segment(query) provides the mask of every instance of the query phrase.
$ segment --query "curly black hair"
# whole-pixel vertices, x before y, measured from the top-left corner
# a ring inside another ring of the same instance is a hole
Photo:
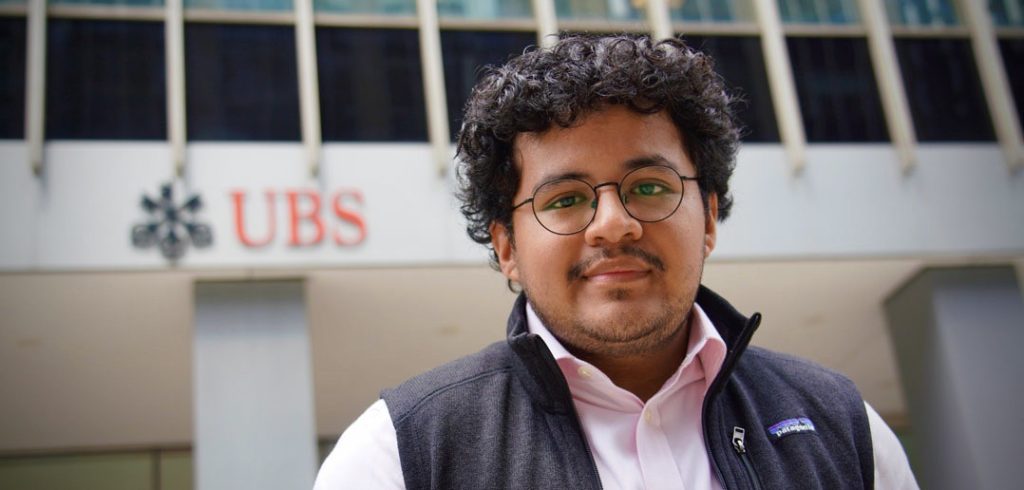
[[[727,183],[734,169],[740,129],[732,108],[733,98],[727,94],[710,57],[692,49],[679,39],[669,39],[654,43],[648,36],[622,34],[607,36],[575,35],[563,37],[549,49],[530,48],[501,67],[486,69],[482,78],[475,86],[465,107],[463,123],[457,139],[459,198],[470,238],[491,248],[491,265],[497,265],[497,258],[491,245],[491,223],[503,224],[511,233],[512,199],[519,184],[519,176],[512,157],[513,144],[516,134],[527,132],[543,132],[554,126],[569,127],[586,115],[608,104],[621,104],[639,113],[650,114],[666,110],[683,137],[685,150],[696,165],[699,186],[707,210],[709,192],[718,195],[718,219],[724,221],[733,205]]]

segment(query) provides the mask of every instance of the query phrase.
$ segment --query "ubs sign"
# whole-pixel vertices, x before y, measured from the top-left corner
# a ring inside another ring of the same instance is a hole
[[[357,189],[341,189],[329,194],[309,189],[269,189],[259,192],[238,189],[228,192],[226,202],[230,206],[234,238],[246,249],[256,249],[282,243],[290,248],[315,247],[327,243],[340,247],[352,247],[363,243],[367,236],[367,226],[361,209],[364,202],[363,193]],[[158,197],[143,195],[139,203],[146,216],[143,222],[135,224],[131,230],[131,241],[135,248],[158,248],[163,256],[172,262],[180,259],[190,246],[204,248],[212,245],[214,234],[211,226],[201,221],[198,215],[205,205],[199,194],[177,192],[187,196],[180,203],[176,198],[176,186],[173,182],[162,185]],[[278,222],[282,215],[285,219],[282,227]]]
[[[337,246],[355,246],[363,242],[367,235],[367,226],[360,209],[364,201],[362,192],[356,189],[343,189],[327,195],[314,190],[302,189],[270,190],[262,192],[263,205],[259,207],[263,213],[251,213],[249,201],[249,192],[245,190],[234,190],[230,194],[232,204],[235,236],[243,246],[250,248],[261,248],[278,241],[278,206],[284,206],[286,220],[285,239],[289,247],[304,247],[317,246],[327,241]],[[258,219],[260,226],[252,227]]]

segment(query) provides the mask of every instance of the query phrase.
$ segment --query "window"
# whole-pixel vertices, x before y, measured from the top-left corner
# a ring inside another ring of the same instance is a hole
[[[416,15],[416,5],[415,0],[314,0],[314,9],[318,11],[344,13],[369,14],[402,15],[410,16]]]
[[[646,11],[637,7],[632,0],[608,0],[604,1],[582,0],[555,0],[556,16],[561,19],[586,20],[634,21],[646,19]]]
[[[289,12],[294,10],[292,0],[184,0],[184,7],[189,9],[232,10],[253,11],[251,10],[266,11],[284,11]]]
[[[723,78],[730,93],[743,99],[736,105],[737,114],[744,127],[743,140],[747,142],[779,142],[779,137],[772,99],[767,79],[760,38],[752,36],[686,36],[685,40],[689,45],[710,55],[715,60],[715,69]]]
[[[48,3],[52,5],[84,5],[107,6],[121,6],[140,7],[163,6],[164,0],[50,0]]]
[[[886,0],[886,4],[889,22],[895,25],[922,26],[954,26],[959,24],[957,13],[953,5],[953,0]]]
[[[156,449],[144,451],[119,451],[70,454],[47,454],[16,456],[6,456],[0,460],[0,488],[35,489],[91,489],[118,490],[122,489],[145,490],[184,490],[193,488],[193,472],[192,451],[188,449]]]
[[[186,103],[188,138],[194,140],[257,140],[296,141],[300,139],[296,56],[294,28],[287,26],[187,23],[185,27]]]
[[[316,32],[322,134],[324,141],[427,141],[426,119],[418,31],[409,29],[368,29],[319,27]]]
[[[1000,50],[1016,107],[1021,126],[1024,127],[1024,39],[1018,38],[1011,38],[1009,39],[1000,39],[999,44]]]
[[[1001,26],[1009,26],[1024,27],[1024,3],[1019,0],[989,0],[989,9],[992,15],[994,24]]]
[[[440,15],[444,17],[453,17],[479,19],[502,19],[517,18],[528,19],[532,18],[532,11],[530,0],[438,0],[437,4]]]
[[[988,141],[994,139],[993,131],[988,109],[984,99],[973,55],[968,40],[944,38],[926,39],[908,39],[895,39],[896,50],[917,134],[919,141]]]
[[[807,138],[811,142],[872,142],[888,140],[887,128],[868,51],[866,40],[859,38],[817,38],[789,37],[787,43]]]
[[[755,20],[750,0],[688,0],[684,1],[669,1],[671,19],[678,21],[717,22],[745,21],[750,22]]]
[[[859,13],[857,9],[856,0],[778,0],[779,12],[783,22],[788,23],[842,24],[854,24],[859,22]]]
[[[461,125],[464,106],[469,94],[482,72],[483,67],[488,65],[499,66],[506,62],[512,57],[523,53],[526,48],[537,43],[536,34],[531,32],[489,32],[467,31],[441,31],[442,54],[445,74],[446,96],[451,137],[454,139]]]
[[[24,125],[25,121],[26,33],[26,19],[22,17],[0,18],[0,139],[21,139],[25,137]]]
[[[164,49],[164,26],[162,22],[52,19],[47,26],[46,134],[49,139],[104,139],[159,140],[166,139],[166,103]]]

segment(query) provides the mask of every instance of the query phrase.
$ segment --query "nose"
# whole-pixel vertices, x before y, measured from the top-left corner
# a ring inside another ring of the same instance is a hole
[[[585,239],[588,245],[595,246],[611,243],[617,243],[628,240],[636,241],[640,239],[643,231],[642,224],[627,212],[619,195],[618,186],[608,185],[596,189],[596,206],[594,219],[585,230]]]

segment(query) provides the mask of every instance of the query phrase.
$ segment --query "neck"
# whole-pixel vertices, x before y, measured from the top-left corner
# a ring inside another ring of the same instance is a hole
[[[684,358],[689,344],[690,323],[688,320],[685,325],[677,331],[673,337],[655,349],[650,351],[626,355],[595,353],[573,353],[578,357],[592,364],[603,372],[618,386],[632,393],[646,403],[675,372]]]

